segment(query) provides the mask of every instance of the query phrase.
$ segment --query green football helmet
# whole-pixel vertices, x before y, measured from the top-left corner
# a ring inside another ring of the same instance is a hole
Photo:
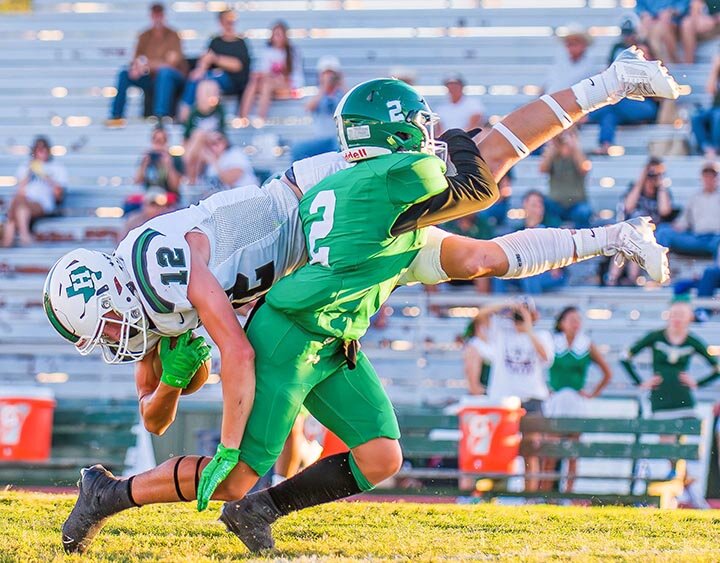
[[[363,82],[347,92],[338,105],[334,116],[338,132],[340,147],[346,160],[357,161],[397,152],[420,152],[437,155],[444,159],[446,150],[445,144],[434,139],[433,127],[438,119],[422,96],[413,88],[403,81],[392,78],[382,78]]]

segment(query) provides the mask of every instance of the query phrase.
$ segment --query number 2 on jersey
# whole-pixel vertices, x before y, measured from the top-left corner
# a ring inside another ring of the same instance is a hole
[[[324,266],[329,266],[329,254],[330,248],[326,246],[315,247],[318,240],[326,237],[331,231],[333,226],[336,201],[336,197],[334,191],[326,190],[318,193],[310,204],[310,213],[316,213],[322,208],[322,218],[312,223],[309,234],[309,244],[310,264],[320,264]]]

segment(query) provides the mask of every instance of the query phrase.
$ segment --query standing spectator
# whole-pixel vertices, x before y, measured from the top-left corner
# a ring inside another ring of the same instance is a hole
[[[465,80],[459,73],[453,73],[446,76],[443,81],[448,93],[448,99],[435,108],[440,120],[436,125],[435,135],[439,135],[446,130],[456,128],[468,131],[482,126],[484,122],[485,107],[479,99],[465,96],[464,92]]]
[[[286,98],[291,96],[293,91],[304,86],[302,63],[298,50],[292,46],[287,34],[288,28],[284,22],[278,22],[273,25],[270,38],[266,47],[261,56],[258,70],[252,73],[247,87],[243,95],[240,112],[240,118],[247,119],[257,96],[258,100],[257,114],[262,122],[267,116],[272,98]]]
[[[576,131],[572,129],[564,132],[547,144],[539,168],[541,173],[549,174],[549,195],[545,202],[547,213],[563,221],[570,221],[573,227],[580,228],[589,227],[592,214],[592,209],[587,200],[586,187],[586,177],[591,168],[591,164],[583,152],[578,139]]]
[[[678,218],[671,224],[662,224],[658,227],[656,236],[658,243],[680,253],[701,256],[715,256],[720,242],[720,193],[718,193],[718,166],[713,162],[708,162],[703,165],[701,175],[702,189],[689,200]]]
[[[689,64],[694,64],[698,41],[709,39],[718,34],[720,23],[720,3],[716,0],[691,0],[689,13],[680,23],[680,36],[683,47],[684,55],[684,61]]]
[[[19,166],[15,175],[18,180],[18,186],[9,206],[6,221],[3,228],[2,247],[10,247],[13,243],[17,232],[21,246],[29,246],[32,242],[30,227],[33,220],[53,214],[62,200],[68,180],[67,171],[63,165],[55,162],[52,157],[50,141],[45,137],[40,136],[35,139],[30,149],[30,161]]]
[[[176,31],[165,25],[165,14],[163,4],[155,3],[150,7],[151,27],[139,35],[134,55],[129,67],[120,71],[117,82],[117,93],[112,103],[109,126],[124,126],[124,115],[128,88],[133,85],[141,88],[146,96],[153,95],[153,116],[162,117],[175,115],[173,105],[177,91],[182,89],[187,71],[187,63],[183,55],[180,37]]]
[[[638,179],[625,195],[621,204],[624,220],[645,216],[650,216],[657,226],[669,219],[673,212],[671,195],[665,179],[665,166],[661,159],[653,157],[649,159]],[[610,286],[617,285],[624,271],[626,270],[629,281],[634,284],[638,278],[640,273],[638,266],[634,263],[628,261],[623,264],[612,259],[605,283]]]
[[[660,104],[655,99],[649,98],[642,100],[634,100],[624,97],[619,103],[606,106],[591,114],[587,120],[591,123],[600,124],[599,141],[599,148],[592,152],[599,155],[607,155],[610,147],[615,143],[615,133],[618,125],[630,125],[656,121]],[[641,42],[636,45],[645,55],[648,60],[654,59],[647,44]]]
[[[531,298],[524,298],[511,303],[499,304],[482,307],[475,318],[475,333],[477,337],[472,339],[469,344],[474,346],[480,357],[491,365],[487,395],[492,402],[499,404],[509,397],[518,397],[528,416],[542,416],[542,403],[548,396],[545,371],[552,363],[554,356],[553,338],[547,330],[535,330],[534,326],[538,318],[538,314]],[[539,470],[539,458],[529,456],[526,460],[526,471],[530,474],[537,474]],[[538,489],[538,477],[531,476],[526,478],[526,491],[534,491]],[[532,440],[536,437],[526,436],[526,440]],[[485,326],[484,332],[478,325]]]
[[[550,396],[543,406],[544,415],[549,418],[569,417],[574,418],[585,418],[589,411],[588,400],[598,396],[611,380],[612,373],[608,364],[601,353],[582,329],[582,319],[578,307],[570,306],[563,309],[556,318],[554,340],[555,355],[553,363],[549,370],[549,380]],[[592,363],[596,364],[602,372],[602,378],[592,391],[585,391],[589,369]],[[568,459],[568,465],[565,490],[570,493],[573,488],[577,464],[577,458]],[[555,468],[557,459],[544,459],[544,471],[550,471]],[[566,436],[570,439],[579,440],[579,434]]]
[[[592,40],[591,36],[581,24],[571,23],[566,26],[567,31],[563,39],[565,49],[556,58],[545,79],[544,88],[545,93],[551,93],[567,88],[593,74],[595,69],[589,56],[588,49]]]
[[[711,106],[708,108],[698,108],[691,120],[692,131],[696,139],[698,150],[705,155],[706,159],[714,159],[720,149],[720,55],[715,55],[709,75],[706,84],[706,90],[712,98]]]
[[[180,115],[180,121],[185,122],[195,101],[197,84],[201,81],[207,79],[216,81],[224,95],[236,95],[240,100],[249,80],[251,62],[248,48],[242,36],[236,33],[235,28],[237,17],[233,10],[229,9],[219,12],[218,19],[220,26],[220,34],[211,38],[206,51],[198,60],[196,66],[190,74],[183,95],[183,104]]]
[[[521,292],[534,295],[560,288],[566,283],[566,275],[564,269],[554,269],[531,277],[510,280],[493,278],[491,283],[494,293],[506,293],[509,287],[518,286]],[[528,190],[523,198],[524,223],[522,227],[526,229],[544,227],[545,208],[543,195],[535,190]]]
[[[487,346],[488,334],[487,336],[488,323],[476,317],[470,324],[466,333],[463,337],[464,343],[463,351],[464,365],[464,372],[468,388],[469,394],[476,396],[485,394],[489,381],[491,365],[481,354],[480,350],[485,350]]]
[[[664,60],[674,63],[678,62],[677,46],[678,40],[678,27],[681,21],[688,13],[690,0],[636,0],[635,10],[640,18],[641,32],[642,36],[647,38],[654,52]]]
[[[225,133],[225,116],[223,107],[220,101],[220,90],[217,82],[210,80],[204,80],[198,85],[196,100],[186,123],[184,133],[185,146],[184,161],[186,174],[191,185],[195,185],[199,173],[200,155],[207,143],[207,135],[212,132]]]
[[[608,65],[612,64],[615,59],[622,51],[635,45],[639,42],[637,30],[638,19],[635,13],[629,13],[622,17],[620,24],[620,29],[621,33],[620,40],[612,46],[608,60]]]
[[[118,241],[122,240],[132,229],[140,226],[151,219],[174,210],[174,207],[171,202],[167,192],[158,187],[152,187],[143,194],[143,200],[142,207],[138,210],[132,212],[126,216],[124,225],[122,230],[118,235]]]
[[[232,146],[224,134],[216,132],[207,135],[207,144],[201,155],[201,162],[205,167],[204,177],[207,183],[215,190],[223,190],[245,185],[260,185],[251,164],[241,147]]]
[[[317,68],[319,82],[317,94],[308,101],[305,108],[313,117],[313,139],[297,142],[292,150],[292,159],[296,161],[326,152],[337,151],[339,148],[337,136],[337,129],[333,118],[335,110],[345,92],[345,89],[340,61],[336,56],[327,55],[318,59]]]

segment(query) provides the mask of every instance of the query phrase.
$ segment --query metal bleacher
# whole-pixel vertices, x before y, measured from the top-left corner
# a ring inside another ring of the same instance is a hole
[[[152,126],[141,119],[141,97],[134,91],[129,100],[127,127],[116,131],[104,127],[118,69],[128,62],[137,32],[147,25],[146,0],[77,2],[35,0],[32,13],[0,16],[0,199],[9,201],[16,181],[13,175],[33,136],[47,134],[54,145],[53,153],[69,170],[70,183],[62,217],[39,221],[36,230],[41,240],[34,248],[0,250],[0,381],[9,384],[33,382],[52,386],[58,395],[120,397],[134,394],[130,367],[106,366],[97,357],[83,358],[53,333],[43,317],[41,302],[42,279],[53,261],[74,246],[111,250],[125,197],[137,190],[130,181]],[[348,84],[389,73],[397,65],[416,70],[418,89],[436,104],[445,94],[440,79],[451,69],[466,76],[468,93],[481,99],[494,119],[535,98],[557,50],[564,25],[576,21],[588,26],[595,39],[590,53],[600,71],[619,32],[618,21],[633,3],[626,0],[550,0],[541,6],[529,0],[251,0],[227,3],[239,11],[238,25],[256,52],[267,37],[270,24],[280,16],[290,24],[291,36],[302,53],[307,86],[297,99],[275,102],[263,129],[231,123],[230,140],[246,149],[255,167],[271,172],[282,170],[289,162],[289,146],[309,135],[311,119],[303,113],[304,96],[312,94],[317,58],[330,52],[340,57]],[[408,288],[393,295],[389,328],[370,332],[365,347],[395,400],[405,403],[442,402],[464,393],[459,349],[455,341],[480,297],[469,291],[450,290],[431,296]],[[546,313],[542,324],[547,327],[553,310],[569,301],[585,305],[586,312],[600,317],[586,321],[596,342],[605,344],[615,366],[619,350],[639,331],[657,324],[669,297],[669,290],[610,292],[577,288],[571,294],[539,300]],[[617,142],[624,147],[624,156],[595,158],[587,187],[594,207],[611,219],[618,198],[639,173],[651,141],[688,138],[687,122],[619,129]],[[227,6],[224,2],[179,2],[168,3],[168,24],[181,31],[186,56],[197,56],[216,29],[215,12]],[[698,155],[666,158],[676,203],[682,203],[697,187],[701,159]],[[681,80],[694,86],[694,92],[679,109],[682,117],[694,103],[704,102],[703,86],[715,45],[704,44],[695,66],[677,65],[671,69]],[[545,189],[545,179],[538,171],[538,158],[532,157],[515,167],[513,204],[529,188]],[[596,145],[597,126],[585,125],[580,132],[583,145],[589,149]],[[452,301],[454,309],[465,307],[463,315],[438,317],[431,311]],[[720,323],[709,322],[697,331],[716,343]],[[179,148],[182,133],[177,125],[171,128],[171,144]],[[202,397],[220,396],[217,386],[209,386]],[[226,100],[229,116],[234,114],[236,101]],[[622,390],[627,383],[619,376],[613,387]],[[609,320],[593,309],[612,311]]]

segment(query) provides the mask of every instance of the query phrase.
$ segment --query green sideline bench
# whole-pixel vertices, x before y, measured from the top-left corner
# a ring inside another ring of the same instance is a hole
[[[80,468],[99,463],[117,474],[122,473],[128,448],[135,445],[136,437],[131,428],[139,421],[137,402],[110,400],[89,401],[85,400],[58,400],[54,415],[51,456],[47,462],[0,462],[0,485],[33,486],[73,486],[77,482]]]
[[[682,492],[685,462],[679,463],[676,478],[671,481],[659,482],[636,475],[637,462],[642,459],[698,460],[699,456],[699,445],[684,442],[687,436],[700,436],[702,421],[694,419],[662,420],[636,419],[572,419],[551,419],[526,417],[521,420],[522,435],[536,434],[553,435],[552,440],[531,441],[524,439],[520,446],[520,455],[559,459],[568,458],[632,460],[632,470],[624,475],[591,475],[578,472],[576,479],[625,481],[628,485],[626,494],[558,492],[510,492],[491,489],[478,493],[482,498],[507,497],[554,499],[583,499],[598,504],[633,504],[640,503],[665,507],[674,507],[676,497]],[[472,492],[458,488],[458,479],[465,477],[476,479],[503,479],[525,475],[510,475],[463,473],[456,469],[435,469],[429,466],[439,458],[456,459],[458,455],[458,420],[456,416],[417,410],[397,413],[402,434],[401,443],[406,461],[412,465],[402,470],[398,476],[398,483],[408,478],[411,486],[396,491],[405,494],[429,494],[468,495]],[[603,438],[596,441],[579,441],[567,436],[572,434],[602,434],[626,440],[620,443]],[[642,438],[649,435],[670,435],[676,438],[675,443],[646,443]],[[564,477],[560,472],[534,474],[538,479],[558,481]],[[646,494],[632,494],[634,482],[645,482],[647,486]]]

